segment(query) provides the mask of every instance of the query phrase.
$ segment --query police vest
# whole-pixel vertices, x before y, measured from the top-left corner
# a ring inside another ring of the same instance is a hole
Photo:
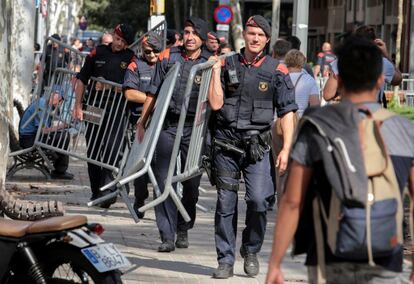
[[[217,123],[223,127],[228,127],[243,130],[267,130],[274,118],[274,98],[277,91],[274,85],[281,84],[274,81],[282,79],[275,75],[278,61],[270,56],[266,56],[260,67],[249,67],[241,64],[240,59],[240,55],[236,54],[226,59],[223,69],[225,78],[224,103],[222,107],[217,113]],[[229,70],[236,70],[239,84],[231,84],[229,77]]]
[[[147,93],[151,84],[151,79],[154,74],[155,68],[149,65],[144,59],[140,58],[134,60],[136,64],[136,72],[138,76],[139,84],[138,92],[139,91],[140,91],[144,93]],[[139,117],[140,117],[141,113],[142,104],[137,103],[133,102],[128,102],[128,105],[131,111],[131,124],[135,124]]]
[[[94,64],[92,76],[97,77],[102,77],[106,80],[121,84],[123,83],[126,70],[131,60],[134,55],[133,51],[129,49],[125,49],[121,51],[117,52],[113,52],[110,45],[109,46],[103,45],[98,45],[96,49],[91,52],[90,56],[94,57]]]
[[[169,114],[177,117],[180,115],[182,106],[184,99],[185,91],[191,68],[195,65],[201,63],[206,62],[211,55],[203,46],[201,54],[199,58],[195,60],[186,60],[182,55],[183,49],[180,47],[172,47],[170,50],[170,55],[168,59],[167,70],[169,70],[177,61],[181,63],[181,65],[179,73],[172,96],[169,107]],[[193,87],[190,96],[189,104],[187,112],[187,116],[194,117],[195,115],[198,97],[199,89],[201,82],[201,72],[198,72],[194,78]]]

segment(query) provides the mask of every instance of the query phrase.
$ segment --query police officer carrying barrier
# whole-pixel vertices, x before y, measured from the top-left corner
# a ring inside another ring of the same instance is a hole
[[[138,57],[134,56],[126,71],[123,86],[124,94],[129,104],[131,123],[135,125],[141,113],[141,110],[146,98],[146,94],[149,90],[150,84],[155,70],[155,66],[163,46],[161,37],[154,32],[150,31],[147,36],[144,37],[141,44],[142,55]],[[149,194],[147,189],[148,175],[144,175],[134,181],[135,195],[134,209],[139,218],[143,218],[145,213],[138,211],[138,208],[142,207]]]
[[[181,69],[173,93],[162,131],[158,142],[152,163],[152,167],[161,191],[163,191],[170,161],[186,86],[191,67],[200,63],[206,62],[211,55],[202,45],[207,38],[208,27],[205,21],[194,16],[185,21],[183,38],[185,42],[183,46],[168,48],[160,54],[150,90],[146,99],[141,117],[137,124],[137,133],[139,141],[142,141],[145,131],[144,127],[153,107],[164,78],[168,71],[177,61],[181,63]],[[166,201],[155,207],[156,219],[162,242],[158,249],[159,252],[170,252],[178,248],[187,248],[189,244],[187,231],[193,227],[196,215],[196,204],[198,200],[198,191],[201,175],[183,182],[183,192],[182,203],[192,219],[186,223],[178,213],[176,206],[170,196]],[[196,74],[194,81],[180,147],[181,164],[185,165],[196,108],[201,76]],[[174,246],[175,235],[177,231],[177,239]]]
[[[294,113],[297,109],[294,96],[292,83],[289,77],[277,70],[278,61],[264,53],[264,48],[270,39],[271,29],[269,23],[261,16],[255,15],[248,19],[243,35],[246,47],[238,54],[226,58],[223,62],[217,61],[213,67],[213,72],[209,92],[209,102],[216,115],[215,128],[213,132],[214,150],[213,167],[214,177],[218,192],[215,219],[215,239],[218,258],[218,267],[213,274],[213,278],[227,278],[233,276],[233,268],[235,260],[235,250],[237,230],[237,210],[239,181],[242,172],[244,176],[246,191],[245,199],[247,204],[245,227],[242,234],[242,245],[239,251],[244,259],[244,270],[247,275],[254,276],[259,273],[259,265],[256,254],[260,251],[263,242],[266,226],[266,212],[273,194],[273,185],[270,170],[269,154],[270,146],[270,127],[273,120],[275,107],[284,132],[284,147],[277,159],[277,165],[282,172],[286,169],[293,132],[293,121]]]
[[[108,45],[100,45],[93,49],[87,57],[81,70],[78,74],[75,92],[76,94],[76,100],[74,108],[74,117],[80,120],[83,120],[82,102],[84,93],[90,77],[102,77],[106,80],[121,84],[123,83],[126,70],[134,55],[133,51],[127,48],[134,40],[134,34],[131,27],[126,24],[119,24],[114,30],[112,43]],[[91,145],[90,141],[100,141],[105,140],[109,144],[106,152],[110,152],[113,146],[121,143],[123,133],[115,133],[112,131],[107,131],[114,137],[103,137],[109,134],[105,132],[106,126],[115,121],[115,125],[119,125],[123,124],[125,118],[123,112],[114,113],[110,112],[105,114],[99,133],[93,133],[92,127],[86,128],[86,134],[87,144]],[[88,171],[92,193],[91,200],[98,198],[103,194],[98,189],[112,180],[112,172],[92,163],[88,163]],[[104,157],[111,154],[110,160],[118,159],[120,157],[113,157],[115,153],[92,153],[92,149],[97,148],[93,151],[98,151],[98,147],[88,147],[88,157]],[[100,98],[95,100],[100,105],[94,105],[97,107],[104,106],[106,102],[111,100],[112,98],[105,97],[101,102]],[[107,208],[116,201],[116,197],[106,202],[101,204],[101,207]],[[106,95],[98,89],[98,84],[95,84],[96,92],[92,93],[98,96]]]

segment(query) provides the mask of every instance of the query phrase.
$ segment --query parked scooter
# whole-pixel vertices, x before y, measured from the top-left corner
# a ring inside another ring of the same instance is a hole
[[[71,216],[54,217],[35,222],[11,220],[0,218],[0,275],[1,283],[36,283],[40,284],[59,283],[100,283],[105,284],[122,283],[119,269],[131,265],[127,258],[112,243],[107,243],[98,236],[105,230],[100,224],[88,224],[85,216]]]

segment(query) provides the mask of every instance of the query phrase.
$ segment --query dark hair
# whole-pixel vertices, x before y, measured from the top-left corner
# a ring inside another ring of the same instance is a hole
[[[299,38],[295,36],[290,36],[286,37],[286,40],[291,43],[291,48],[294,49],[300,50],[301,42]]]
[[[284,57],[287,53],[292,47],[291,43],[284,39],[277,39],[273,46],[273,51],[275,56],[280,57]]]
[[[344,43],[337,48],[335,53],[338,59],[338,67],[339,75],[342,80],[344,89],[347,91],[354,92],[368,91],[374,88],[380,75],[382,74],[383,62],[381,50],[373,42],[359,36],[350,36]]]
[[[362,37],[368,40],[374,41],[377,38],[374,27],[366,25],[363,25],[355,29],[354,33],[353,33],[354,35]]]
[[[34,50],[36,51],[40,51],[41,47],[39,43],[34,43]]]

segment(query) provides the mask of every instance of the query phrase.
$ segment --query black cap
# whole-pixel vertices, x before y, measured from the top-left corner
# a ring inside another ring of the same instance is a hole
[[[246,27],[249,26],[258,27],[262,29],[263,30],[267,37],[271,37],[271,27],[269,23],[263,16],[259,15],[254,15],[249,18],[246,23]]]
[[[165,44],[169,45],[174,44],[176,41],[176,34],[177,34],[179,33],[175,30],[171,29],[167,29],[167,35],[166,33],[167,43]]]
[[[185,23],[189,23],[192,25],[199,36],[203,41],[207,40],[208,26],[207,22],[200,18],[196,17],[191,17],[185,21]]]
[[[142,42],[143,44],[147,44],[153,49],[157,51],[161,51],[163,47],[162,40],[160,36],[156,33],[153,31],[149,31],[147,35],[144,38]]]
[[[127,24],[120,24],[115,27],[114,32],[116,34],[120,37],[124,39],[127,43],[129,45],[133,43],[134,42],[135,34],[131,26]]]
[[[56,33],[51,36],[51,37],[59,41],[61,41],[61,37],[57,34]]]
[[[221,42],[219,37],[218,37],[217,33],[216,33],[212,31],[208,32],[208,38],[217,40],[218,44],[219,43]]]

